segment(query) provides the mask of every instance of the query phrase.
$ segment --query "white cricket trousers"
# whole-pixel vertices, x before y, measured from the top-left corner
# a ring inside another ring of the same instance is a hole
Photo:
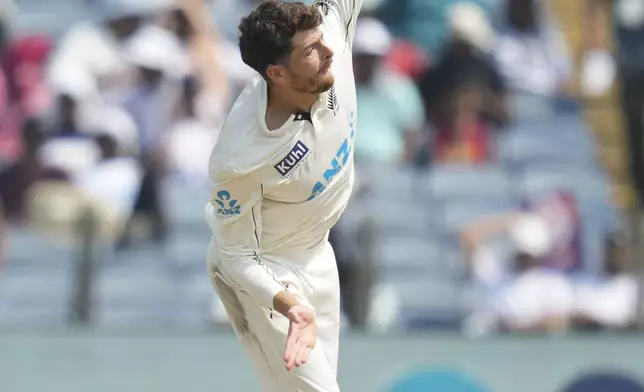
[[[272,269],[278,279],[302,301],[315,309],[318,328],[318,342],[312,351],[306,364],[287,372],[284,356],[289,321],[286,317],[259,304],[255,299],[225,283],[218,275],[219,271],[214,263],[208,262],[211,280],[226,310],[232,326],[246,353],[259,376],[263,391],[270,392],[339,392],[337,381],[337,368],[339,344],[340,310],[340,298],[338,274],[334,253],[330,244],[326,242],[316,250],[287,255],[262,255],[262,261]]]

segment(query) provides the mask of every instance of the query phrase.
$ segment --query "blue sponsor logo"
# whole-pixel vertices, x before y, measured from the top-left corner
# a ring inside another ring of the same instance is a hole
[[[350,113],[350,134],[349,138],[345,138],[337,151],[335,156],[328,165],[331,167],[324,172],[322,181],[318,181],[313,187],[311,194],[307,200],[311,200],[315,198],[319,195],[324,192],[333,179],[349,161],[352,152],[351,143],[355,135],[355,115],[353,109]]]
[[[285,158],[278,163],[278,164],[274,166],[277,171],[284,177],[288,176],[292,171],[304,158],[309,153],[309,149],[302,141],[298,141]]]
[[[218,192],[216,197],[214,201],[216,204],[216,212],[217,216],[224,218],[228,218],[237,215],[241,215],[241,205],[239,205],[237,200],[232,199],[231,195],[227,190],[223,190]]]

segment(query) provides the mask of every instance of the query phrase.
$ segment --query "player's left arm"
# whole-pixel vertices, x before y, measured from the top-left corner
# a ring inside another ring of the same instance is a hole
[[[347,43],[351,46],[354,38],[357,20],[364,0],[315,0],[314,3],[319,6],[327,22],[331,19],[338,24],[338,28],[341,29]]]

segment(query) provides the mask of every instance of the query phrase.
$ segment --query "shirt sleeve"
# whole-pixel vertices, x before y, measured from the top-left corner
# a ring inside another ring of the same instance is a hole
[[[356,23],[364,0],[315,0],[314,3],[319,6],[323,14],[328,21],[330,16],[338,23],[340,28],[345,36],[347,41],[351,46],[355,33]]]
[[[219,257],[219,267],[224,277],[234,285],[260,301],[262,305],[273,308],[273,299],[276,294],[286,288],[276,277],[273,272],[262,260],[260,252],[261,234],[262,228],[261,213],[263,194],[263,188],[261,184],[253,179],[253,174],[238,178],[217,182],[213,189],[211,204],[213,208],[209,222],[217,244]]]

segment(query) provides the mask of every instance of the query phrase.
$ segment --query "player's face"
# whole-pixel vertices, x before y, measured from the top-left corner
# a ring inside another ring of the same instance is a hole
[[[322,32],[320,28],[309,30],[296,33],[292,39],[293,50],[285,67],[285,75],[284,82],[293,90],[303,93],[321,93],[330,89],[334,83],[334,77],[331,70],[333,58],[333,51],[325,42]]]

